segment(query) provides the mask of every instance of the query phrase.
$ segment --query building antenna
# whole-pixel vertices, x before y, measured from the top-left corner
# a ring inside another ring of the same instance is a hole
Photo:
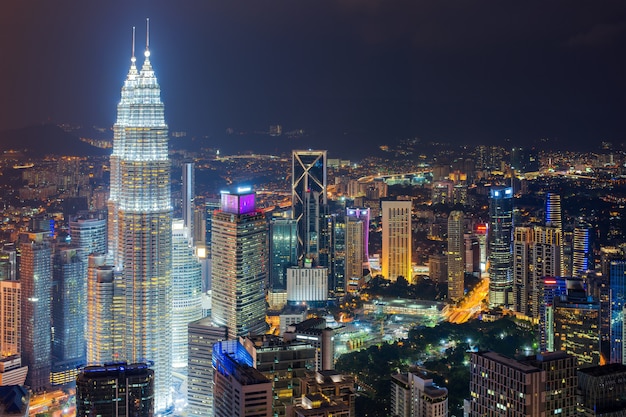
[[[132,30],[132,46],[131,61],[134,63],[136,61],[135,54],[135,28],[133,25]]]
[[[147,30],[146,35],[146,51],[150,50],[149,49],[149,18],[146,18],[146,26]]]

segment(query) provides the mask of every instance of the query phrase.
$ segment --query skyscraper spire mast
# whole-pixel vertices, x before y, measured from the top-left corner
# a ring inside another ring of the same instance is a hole
[[[133,26],[132,31],[132,48],[131,57],[131,61],[133,65],[136,61],[135,52],[135,30],[136,30],[135,26]]]

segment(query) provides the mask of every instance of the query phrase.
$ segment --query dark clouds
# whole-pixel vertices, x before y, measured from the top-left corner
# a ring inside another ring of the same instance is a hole
[[[243,1],[173,0],[85,2],[65,0],[9,0],[0,17],[0,129],[48,120],[111,126],[130,52],[130,28],[135,24],[142,44],[144,17],[151,17],[153,62],[162,87],[170,128],[198,133],[222,132],[226,127],[263,128],[272,123],[315,130],[372,131],[391,136],[412,135],[442,140],[471,141],[526,140],[547,136],[567,137],[580,142],[603,139],[624,142],[626,103],[626,14],[624,1],[553,1],[549,2],[380,0],[296,1],[291,0]]]

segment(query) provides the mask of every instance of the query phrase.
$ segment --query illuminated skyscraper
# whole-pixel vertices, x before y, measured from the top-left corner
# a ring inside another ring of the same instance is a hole
[[[562,230],[562,223],[561,200],[560,195],[555,193],[547,193],[546,198],[545,216],[545,220],[546,226],[555,227]]]
[[[464,296],[464,275],[465,271],[464,254],[464,215],[462,211],[452,211],[448,218],[448,298],[453,301],[458,301]]]
[[[345,246],[346,248],[345,275],[347,279],[356,278],[361,278],[363,275],[363,270],[368,264],[369,221],[370,213],[370,208],[347,208],[345,220],[346,222],[346,231]]]
[[[327,188],[326,151],[307,151],[297,150],[292,152],[292,203],[293,217],[298,223],[298,255],[300,259],[308,254],[318,258],[320,231],[320,215],[324,213],[327,202]]]
[[[626,305],[626,259],[620,260],[611,260],[609,268],[610,291],[611,297],[611,319],[610,342],[611,346],[610,355],[610,363],[622,363],[624,346],[624,319],[623,312]]]
[[[124,321],[119,318],[124,317],[125,309],[123,287],[116,285],[114,267],[105,264],[105,254],[92,254],[88,258],[86,337],[87,359],[87,364],[103,364],[119,358],[123,355],[123,329]]]
[[[71,217],[69,223],[70,229],[71,243],[80,249],[79,254],[87,263],[87,257],[94,253],[106,254],[107,248],[107,228],[106,213],[101,211],[89,211],[87,212],[80,212],[76,215]]]
[[[183,162],[182,177],[182,210],[184,225],[190,232],[190,236],[194,237],[194,218],[195,206],[194,202],[195,192],[195,187],[194,162]]]
[[[512,305],[514,310],[534,319],[539,319],[543,301],[540,287],[547,276],[553,277],[562,275],[560,252],[562,245],[562,235],[560,229],[553,227],[537,227],[516,227],[514,231],[513,254],[513,278]]]
[[[572,266],[572,272],[573,276],[581,276],[589,270],[594,269],[592,243],[592,238],[593,228],[588,225],[583,225],[578,227],[574,228],[573,237]]]
[[[26,382],[34,392],[40,392],[50,385],[51,355],[51,330],[50,326],[51,312],[52,256],[51,246],[47,236],[47,231],[38,233],[29,233],[21,237],[20,250],[21,254],[20,271],[20,278],[22,294],[21,304],[22,308],[21,332],[22,340],[22,357],[25,365],[29,367],[28,377]]]
[[[266,330],[266,321],[265,287],[267,276],[267,227],[264,213],[255,209],[255,194],[249,189],[239,189],[234,193],[223,192],[221,205],[222,209],[214,213],[212,224],[212,255],[213,259],[212,276],[212,316],[216,326],[227,326],[229,337],[263,334]]]
[[[13,246],[6,246],[0,250],[0,357],[5,357],[21,354],[21,308],[20,304],[21,294],[21,285],[17,278],[17,272],[16,251]]]
[[[401,275],[410,283],[412,279],[412,234],[411,225],[412,201],[382,201],[382,274],[385,278],[395,281]]]
[[[80,250],[74,245],[61,245],[57,244],[54,249],[53,266],[52,311],[52,323],[54,327],[54,338],[52,346],[52,384],[57,385],[62,385],[75,380],[79,368],[85,365],[85,343],[86,293],[87,267],[86,262],[80,254]]]
[[[134,44],[130,69],[121,91],[121,100],[117,108],[117,120],[114,126],[113,152],[110,158],[111,182],[108,206],[109,234],[109,250],[116,273],[120,274],[125,297],[125,317],[115,318],[125,322],[123,335],[124,359],[130,362],[150,361],[154,363],[155,412],[163,411],[171,405],[171,332],[172,290],[171,268],[172,212],[170,182],[170,161],[168,155],[168,128],[164,118],[164,106],[160,97],[160,88],[150,61],[149,44],[147,40],[144,63],[141,70],[137,71],[134,54]]]
[[[512,245],[513,207],[513,195],[512,188],[508,187],[493,187],[490,191],[489,207],[490,213],[489,233],[488,237],[489,245],[489,259],[490,263],[489,270],[490,279],[489,288],[489,302],[491,306],[507,306],[510,302],[509,298],[512,288],[512,257],[511,253]]]
[[[172,363],[174,368],[186,368],[188,351],[188,324],[202,318],[201,266],[192,249],[189,229],[183,225],[183,220],[176,220],[173,222],[172,259],[173,301],[172,320]]]
[[[76,417],[96,416],[109,417],[154,417],[154,372],[144,363],[128,364],[124,362],[118,363],[111,363],[104,366],[89,366],[84,368],[78,376],[76,383]]]
[[[212,364],[212,358],[213,344],[228,339],[226,327],[214,327],[210,318],[204,318],[188,324],[188,376],[187,380],[188,388],[188,393],[187,397],[188,403],[187,411],[188,415],[196,417],[213,417],[214,413],[213,404],[213,379],[214,370]]]
[[[274,291],[286,290],[286,271],[288,267],[297,265],[297,250],[298,246],[297,231],[297,222],[292,219],[274,219],[270,224],[270,288]]]

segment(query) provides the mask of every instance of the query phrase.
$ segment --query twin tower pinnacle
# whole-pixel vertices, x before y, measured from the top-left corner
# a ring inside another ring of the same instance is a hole
[[[99,310],[112,313],[110,319],[93,322],[92,327],[102,327],[101,332],[88,343],[88,362],[100,364],[114,360],[150,363],[155,373],[155,412],[163,412],[172,406],[172,359],[171,355],[172,335],[172,214],[170,183],[171,167],[168,152],[168,128],[164,118],[164,106],[160,97],[160,88],[150,62],[148,19],[147,26],[145,59],[140,71],[136,68],[134,27],[130,70],[123,84],[114,127],[113,151],[110,158],[110,196],[107,204],[108,216],[108,249],[106,263],[113,272],[113,282],[103,282],[99,300]]]

